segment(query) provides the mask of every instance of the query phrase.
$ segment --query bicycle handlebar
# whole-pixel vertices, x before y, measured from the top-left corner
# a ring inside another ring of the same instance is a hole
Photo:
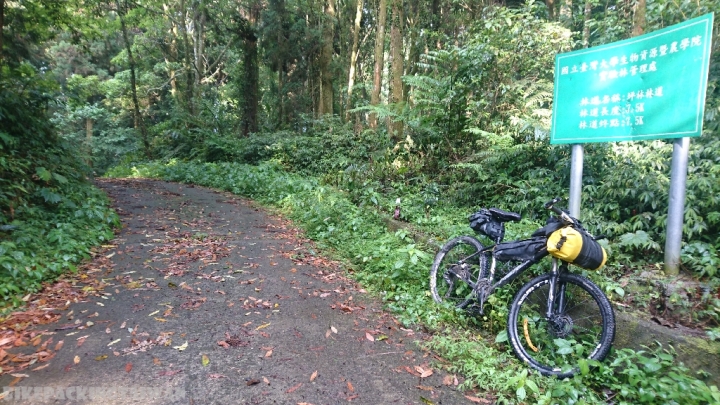
[[[575,224],[576,221],[569,215],[554,205],[559,202],[562,201],[562,197],[557,197],[545,203],[544,207],[552,211],[558,215],[565,223],[570,224]]]

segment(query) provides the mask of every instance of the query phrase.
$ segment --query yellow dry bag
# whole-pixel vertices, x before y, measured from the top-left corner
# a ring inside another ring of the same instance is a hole
[[[563,261],[591,270],[597,270],[604,266],[607,259],[607,254],[601,245],[585,232],[571,227],[565,227],[551,233],[547,241],[547,249],[549,254]]]

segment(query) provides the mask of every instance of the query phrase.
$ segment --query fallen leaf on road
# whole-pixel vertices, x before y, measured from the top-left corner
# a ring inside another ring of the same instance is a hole
[[[268,323],[261,325],[256,328],[255,329],[255,330],[259,330],[267,327],[271,324],[269,321]]]
[[[227,349],[228,348],[231,346],[225,341],[223,340],[217,342],[218,345],[223,347]]]
[[[209,374],[209,378],[215,379],[224,378],[228,378],[224,375],[215,373],[216,374]]]
[[[425,378],[433,374],[433,370],[431,369],[424,369],[423,367],[419,366],[414,366],[415,370],[420,374],[420,378]]]
[[[31,371],[38,371],[43,369],[49,366],[51,364],[49,363],[46,364],[32,369]]]
[[[113,341],[108,344],[107,346],[110,346],[121,341],[121,339],[117,339]]]
[[[350,381],[347,381],[347,386],[349,391],[352,392],[354,391],[354,387]]]
[[[332,328],[330,328],[332,332],[336,334],[338,333],[337,329],[333,326],[330,327]]]
[[[273,352],[272,350],[268,350],[265,354],[264,357],[266,358],[271,357]]]
[[[465,395],[465,399],[466,398],[472,402],[474,403],[489,404],[492,402],[489,400],[473,396]]]
[[[183,345],[178,346],[174,346],[172,347],[180,351],[184,351],[188,346],[188,342],[186,341]]]
[[[299,383],[285,391],[287,392],[285,393],[291,393],[295,391],[302,386],[302,383]]]
[[[258,384],[261,382],[259,379],[251,379],[246,382],[247,387],[248,386],[250,386]]]
[[[265,377],[263,377],[263,382],[268,385],[270,385],[270,381]]]
[[[202,357],[201,361],[203,366],[207,366],[208,365],[210,361],[207,355],[203,354]]]
[[[79,364],[80,360],[80,358],[77,354],[74,358],[74,362],[75,364]]]
[[[310,380],[311,382],[315,380],[317,378],[318,372],[317,370],[313,372],[310,378]]]
[[[54,350],[57,351],[61,349],[64,343],[63,339],[62,341],[61,339],[55,346]]]
[[[158,376],[172,376],[176,374],[180,373],[184,370],[174,370],[176,371],[166,370],[168,371],[163,371],[159,372]]]
[[[453,383],[454,377],[451,375],[446,375],[443,379],[443,384],[448,386],[453,385]]]
[[[12,376],[18,378],[22,378],[29,377],[29,375],[25,374],[16,373],[12,374],[9,374]]]
[[[128,362],[125,367],[125,371],[129,373],[132,369],[133,368],[133,364],[130,362]]]
[[[160,365],[161,363],[162,362],[158,359],[160,358],[154,357],[153,359],[153,363],[156,365]]]
[[[97,361],[101,361],[106,359],[109,357],[106,355],[98,355],[100,356],[96,356],[95,359]]]
[[[429,386],[419,385],[418,384],[417,388],[426,391],[431,391],[435,388]]]
[[[366,332],[366,339],[372,342],[374,342],[375,339],[374,339],[373,335],[368,332]]]

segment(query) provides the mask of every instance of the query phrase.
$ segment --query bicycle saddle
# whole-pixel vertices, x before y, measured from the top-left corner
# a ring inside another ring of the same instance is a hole
[[[502,222],[517,221],[521,220],[521,215],[517,213],[505,211],[497,208],[489,208],[489,211],[492,213],[493,217]]]

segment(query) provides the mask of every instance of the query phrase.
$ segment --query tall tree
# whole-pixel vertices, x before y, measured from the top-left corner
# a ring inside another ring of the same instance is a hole
[[[560,7],[560,12],[559,19],[562,24],[567,27],[571,27],[573,18],[573,4],[572,0],[562,0]]]
[[[392,8],[390,44],[391,48],[391,93],[390,102],[395,105],[396,112],[400,115],[401,106],[403,99],[403,82],[402,84],[404,54],[403,49],[403,0],[392,0]],[[403,122],[398,119],[393,119],[390,125],[391,136],[396,142],[401,140],[403,135]]]
[[[144,152],[147,158],[151,158],[150,142],[143,118],[141,115],[137,93],[136,66],[135,59],[132,50],[132,46],[130,42],[125,18],[127,14],[128,7],[127,0],[121,4],[120,0],[116,0],[117,13],[120,21],[122,34],[128,56],[128,61],[130,69],[130,83],[133,105],[134,126],[136,130],[140,130]]]
[[[4,22],[4,12],[5,0],[0,0],[0,67],[1,68],[3,64],[3,57],[4,51],[3,53]],[[0,69],[0,75],[2,71]]]
[[[633,37],[638,36],[644,34],[646,26],[646,0],[636,0],[636,1],[633,7],[633,26],[632,35]]]
[[[352,107],[352,96],[356,73],[356,70],[358,55],[360,25],[362,17],[362,12],[364,1],[362,0],[356,0],[356,11],[353,28],[353,40],[350,58],[349,75],[348,81],[347,98],[345,117],[346,122],[350,120],[350,111]]]
[[[333,53],[333,45],[335,32],[334,28],[336,16],[335,5],[335,0],[325,0],[324,14],[322,34],[323,39],[322,46],[320,53],[319,64],[320,86],[320,94],[318,112],[318,116],[333,113],[333,75],[331,69],[331,65]]]
[[[375,106],[380,103],[380,96],[382,84],[382,74],[384,63],[385,23],[386,25],[387,1],[385,0],[379,0],[378,13],[374,54],[373,86],[372,90],[370,103]],[[369,124],[371,128],[377,128],[377,116],[375,113],[371,113],[369,120]]]
[[[241,136],[247,136],[251,133],[257,132],[258,128],[259,80],[258,39],[256,31],[256,27],[260,13],[261,5],[259,1],[253,0],[249,6],[240,8],[237,23],[236,34],[242,42],[242,72],[239,79],[238,88],[240,89],[242,98],[241,103]]]

